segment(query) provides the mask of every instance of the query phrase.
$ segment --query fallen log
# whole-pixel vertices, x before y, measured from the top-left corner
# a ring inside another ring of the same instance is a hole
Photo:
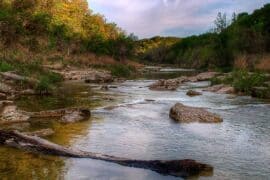
[[[17,131],[10,131],[0,130],[0,144],[19,149],[35,153],[40,153],[48,155],[53,155],[66,157],[77,158],[87,158],[115,163],[125,166],[132,167],[148,169],[159,173],[165,175],[170,175],[180,177],[187,177],[204,174],[202,175],[211,175],[213,172],[213,167],[205,164],[199,163],[193,160],[174,160],[170,161],[154,160],[153,161],[137,160],[122,158],[96,153],[72,150],[68,148],[58,145],[36,136],[31,136],[21,133]]]

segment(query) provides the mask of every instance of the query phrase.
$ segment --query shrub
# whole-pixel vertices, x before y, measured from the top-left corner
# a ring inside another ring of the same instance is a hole
[[[56,83],[58,83],[62,81],[62,77],[58,74],[57,73],[49,72],[50,73],[41,75],[40,80],[39,78],[39,83],[37,84],[35,89],[38,93],[42,95],[47,94],[49,94],[51,90],[52,90]]]
[[[45,76],[41,77],[38,84],[37,84],[35,89],[36,91],[37,92],[42,95],[44,94],[48,94],[50,92],[52,88],[49,78]]]
[[[0,72],[5,72],[10,71],[14,69],[12,65],[8,63],[4,62],[0,62]]]
[[[113,76],[120,77],[130,77],[132,73],[133,72],[135,71],[134,67],[126,65],[118,64],[119,65],[114,65],[110,67],[110,70]]]
[[[249,73],[248,71],[242,70],[237,70],[239,71],[234,71],[232,75],[233,81],[232,85],[237,91],[246,93],[247,94],[251,94],[251,91],[253,87],[259,86],[263,86],[264,83],[266,79],[266,76],[262,73],[258,72],[254,73]]]

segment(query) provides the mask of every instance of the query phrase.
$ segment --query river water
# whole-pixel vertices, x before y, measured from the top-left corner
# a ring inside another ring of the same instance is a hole
[[[36,130],[42,128],[52,128],[57,133],[48,139],[54,142],[77,149],[122,157],[148,160],[155,159],[192,159],[212,165],[215,172],[207,177],[194,177],[190,179],[268,179],[270,175],[270,103],[248,97],[236,97],[204,92],[202,96],[192,98],[185,95],[187,90],[193,88],[199,91],[210,82],[190,83],[173,92],[164,92],[150,91],[147,86],[154,82],[156,78],[164,77],[168,78],[182,74],[184,70],[164,69],[161,73],[149,74],[143,78],[139,78],[121,83],[113,84],[118,88],[112,88],[108,91],[101,91],[99,86],[73,82],[63,85],[61,92],[62,96],[42,98],[24,97],[17,103],[22,109],[33,111],[75,106],[85,106],[91,108],[93,116],[89,121],[67,125],[60,124],[53,120],[34,120],[29,124],[21,125],[17,128],[24,130]],[[0,175],[1,179],[114,179],[180,179],[169,176],[164,176],[148,170],[126,167],[101,161],[86,159],[70,159],[30,154],[12,149],[0,147]],[[202,124],[198,123],[184,124],[176,123],[169,118],[169,110],[177,101],[186,105],[205,108],[220,115],[225,121],[220,124]],[[188,71],[183,73],[192,73]]]

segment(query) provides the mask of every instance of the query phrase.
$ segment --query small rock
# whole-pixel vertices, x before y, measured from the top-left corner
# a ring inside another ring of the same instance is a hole
[[[189,90],[186,95],[193,97],[194,96],[199,96],[203,94],[201,93],[193,90]]]
[[[180,103],[178,103],[170,109],[170,117],[176,121],[178,122],[185,123],[197,122],[204,123],[218,123],[223,122],[222,118],[221,117],[202,108],[198,108],[186,106]]]
[[[155,102],[155,100],[151,99],[145,99],[146,102]]]
[[[66,111],[65,115],[61,117],[60,122],[65,123],[72,123],[79,122],[84,120],[88,120],[90,118],[91,114],[89,110],[85,109],[82,109],[78,111],[74,110]]]
[[[109,89],[110,88],[106,85],[105,85],[101,87],[101,90],[108,91]]]

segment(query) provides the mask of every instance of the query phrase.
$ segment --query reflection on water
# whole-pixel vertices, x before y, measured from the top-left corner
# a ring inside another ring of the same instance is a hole
[[[25,109],[31,110],[50,109],[81,105],[94,109],[93,116],[90,121],[69,125],[62,125],[52,120],[46,121],[34,121],[24,128],[31,130],[42,128],[52,128],[56,131],[55,135],[49,138],[51,141],[78,149],[108,154],[122,157],[142,159],[183,159],[188,158],[213,165],[215,169],[212,177],[206,177],[200,179],[267,179],[270,175],[270,120],[270,106],[258,100],[247,97],[234,97],[203,92],[203,96],[191,98],[185,95],[188,88],[197,88],[199,92],[202,87],[206,86],[208,82],[192,83],[187,85],[174,92],[163,92],[149,91],[147,86],[151,84],[153,80],[133,80],[120,84],[116,84],[118,88],[103,92],[97,87],[79,84],[67,84],[64,88],[63,94],[68,93],[64,102],[59,98],[51,99],[51,104],[47,108],[47,103],[42,104],[40,100],[28,99],[22,99],[19,105]],[[169,176],[163,176],[154,172],[142,169],[130,168],[110,163],[87,159],[66,159],[28,154],[15,150],[0,147],[0,177],[11,177],[15,179],[19,177],[42,179],[43,175],[51,179],[136,179],[177,179]],[[220,124],[178,124],[168,118],[169,109],[177,102],[181,102],[186,105],[206,108],[211,111],[219,114],[224,118],[224,122]],[[102,108],[111,106],[115,108]]]

